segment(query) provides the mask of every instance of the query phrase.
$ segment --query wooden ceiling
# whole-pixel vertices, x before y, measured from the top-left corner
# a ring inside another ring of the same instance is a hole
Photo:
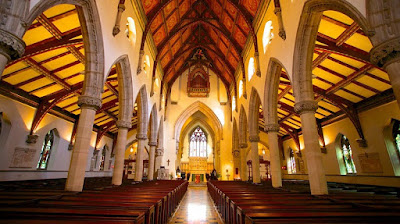
[[[319,27],[313,55],[312,71],[313,77],[312,81],[316,100],[319,107],[315,115],[320,124],[328,124],[330,120],[339,116],[344,115],[349,116],[361,136],[362,134],[361,126],[357,127],[359,124],[357,111],[362,105],[377,99],[383,95],[392,95],[391,85],[387,73],[383,70],[372,65],[369,60],[369,53],[372,47],[371,43],[358,24],[345,15],[334,11],[324,11]],[[295,138],[301,127],[301,123],[300,116],[294,112],[294,107],[295,101],[291,84],[286,72],[283,69],[280,79],[278,95],[278,116],[280,127],[279,135]],[[263,117],[260,116],[260,126],[264,121]]]
[[[257,11],[260,0],[168,0],[164,1],[156,0],[142,0],[143,8],[145,12],[149,23],[147,25],[152,35],[158,51],[157,60],[159,60],[164,71],[164,75],[163,79],[164,83],[172,84],[175,79],[186,69],[187,63],[198,49],[201,48],[211,62],[211,66],[220,78],[228,85],[235,81],[234,74],[236,69],[243,61],[241,54],[245,45],[247,38],[252,30],[251,23]]]
[[[81,27],[75,6],[62,4],[64,5],[58,5],[46,11],[37,18],[29,28],[23,38],[27,46],[25,53],[21,58],[9,63],[4,72],[0,84],[0,88],[4,90],[11,90],[23,102],[33,101],[34,106],[45,109],[36,113],[32,126],[31,132],[34,133],[44,115],[48,112],[61,111],[71,121],[76,121],[80,113],[80,109],[77,102],[82,90],[84,78],[85,64],[85,55]],[[95,118],[95,126],[99,130],[98,133],[102,133],[100,137],[106,133],[117,133],[117,128],[114,124],[118,118],[119,109],[118,104],[118,91],[117,69],[113,66],[106,82],[102,96],[102,106],[97,112]],[[137,118],[135,115],[132,121],[135,128]]]

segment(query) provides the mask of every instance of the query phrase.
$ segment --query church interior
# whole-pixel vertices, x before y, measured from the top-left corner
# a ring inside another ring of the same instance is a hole
[[[1,223],[278,223],[397,223],[400,214],[400,0],[92,0],[0,0],[0,209]]]

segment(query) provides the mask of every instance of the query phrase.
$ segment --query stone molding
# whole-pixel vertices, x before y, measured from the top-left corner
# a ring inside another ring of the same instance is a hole
[[[155,141],[151,141],[147,144],[150,146],[157,146],[157,142]]]
[[[315,112],[318,108],[318,103],[312,100],[308,100],[310,101],[304,101],[296,103],[295,103],[294,107],[294,111],[298,114],[300,115],[304,113],[311,113],[309,112],[315,113]]]
[[[400,60],[400,37],[396,37],[380,44],[372,49],[370,53],[371,57],[371,62],[376,65],[380,67],[384,67],[389,64],[393,61],[396,60]]]
[[[83,95],[78,97],[78,106],[82,108],[86,108],[91,109],[96,111],[101,108],[102,104],[101,99],[95,97],[89,96],[85,96]]]
[[[147,135],[145,134],[136,134],[136,139],[139,140],[146,140],[147,139]]]
[[[139,59],[137,71],[137,75],[138,75],[142,72],[143,60],[144,52],[145,54],[144,50],[140,50],[139,55]]]
[[[280,125],[278,124],[267,124],[264,129],[266,132],[279,132],[280,128]]]
[[[128,129],[132,127],[132,125],[130,121],[119,120],[116,122],[116,126],[119,128],[124,128]]]
[[[26,45],[24,41],[15,35],[7,31],[0,29],[0,54],[2,54],[10,60],[14,60],[22,56],[24,53]]]
[[[260,141],[260,137],[257,135],[252,135],[254,136],[249,136],[249,141],[252,142],[259,142]]]

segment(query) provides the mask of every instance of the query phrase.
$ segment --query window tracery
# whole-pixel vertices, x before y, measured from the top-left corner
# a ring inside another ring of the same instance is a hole
[[[54,130],[55,129],[51,130],[46,134],[41,151],[39,159],[37,166],[37,169],[44,170],[46,170],[47,169],[51,151],[53,147],[54,141]]]
[[[190,137],[190,147],[189,156],[192,157],[207,157],[207,137],[203,130],[199,127],[197,127],[193,132],[191,136]]]

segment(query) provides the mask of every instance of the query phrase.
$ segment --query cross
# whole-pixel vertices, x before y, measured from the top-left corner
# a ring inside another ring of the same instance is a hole
[[[168,158],[167,162],[169,167],[170,160]]]

